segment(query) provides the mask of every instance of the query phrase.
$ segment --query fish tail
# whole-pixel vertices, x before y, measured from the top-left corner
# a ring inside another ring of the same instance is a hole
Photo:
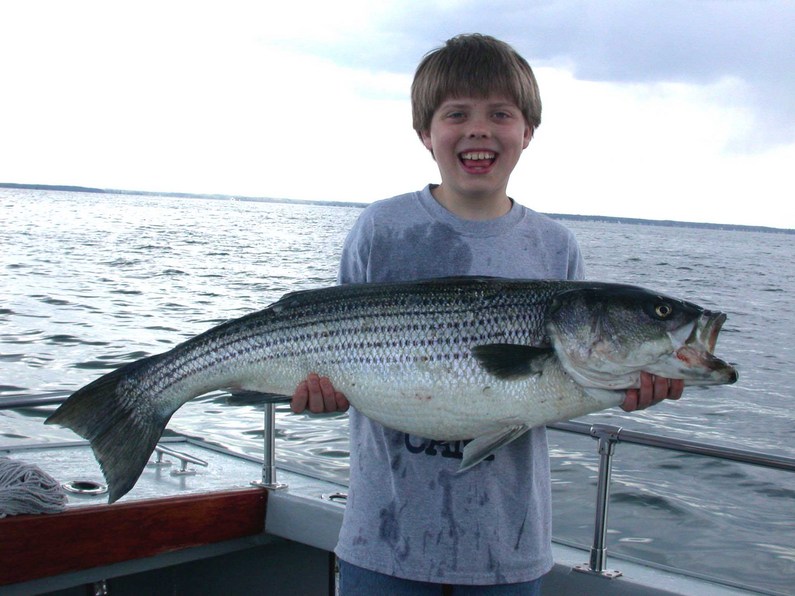
[[[136,394],[125,381],[133,374],[152,364],[161,356],[153,356],[129,364],[103,376],[75,392],[49,417],[45,420],[45,424],[57,424],[68,428],[88,440],[108,484],[109,492],[109,503],[113,503],[127,493],[137,481],[175,409],[165,414],[152,406],[152,400],[143,395]]]

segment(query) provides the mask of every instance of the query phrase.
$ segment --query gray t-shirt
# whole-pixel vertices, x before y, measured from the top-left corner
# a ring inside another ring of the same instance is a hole
[[[336,553],[344,561],[378,572],[414,580],[477,585],[530,581],[546,573],[552,567],[549,458],[544,428],[535,428],[464,474],[456,475],[462,456],[463,442],[437,442],[385,428],[350,408],[350,484],[347,505]],[[345,241],[339,275],[340,283],[403,281],[458,275],[482,275],[513,278],[578,279],[584,278],[582,259],[576,240],[569,230],[549,218],[515,203],[507,215],[488,221],[465,221],[450,213],[435,200],[428,188],[375,203],[364,210]]]

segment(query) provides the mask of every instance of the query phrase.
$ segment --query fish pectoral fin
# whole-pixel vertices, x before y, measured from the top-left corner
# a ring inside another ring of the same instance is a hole
[[[463,450],[463,457],[461,465],[458,471],[460,473],[476,465],[491,455],[497,450],[518,438],[527,432],[531,428],[525,425],[515,425],[478,437],[466,444]]]
[[[486,344],[472,347],[472,354],[478,362],[486,371],[500,379],[515,379],[540,374],[548,359],[555,356],[552,348],[541,348],[518,344]]]

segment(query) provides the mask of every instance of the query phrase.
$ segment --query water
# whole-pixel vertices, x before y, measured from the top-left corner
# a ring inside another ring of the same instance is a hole
[[[43,395],[64,396],[108,370],[148,354],[157,353],[224,320],[264,307],[287,291],[333,285],[342,240],[359,212],[357,208],[0,189],[0,398]],[[740,367],[740,383],[730,387],[687,390],[684,399],[630,415],[618,410],[588,416],[587,420],[677,437],[795,457],[795,417],[793,413],[795,306],[790,296],[795,288],[795,235],[567,221],[580,239],[591,279],[640,284],[729,313],[716,353]],[[795,475],[628,445],[617,446],[608,545],[610,551],[784,593],[793,593],[795,570]],[[556,537],[588,547],[591,541],[597,458],[592,439],[550,432],[553,473],[554,533]],[[323,417],[295,416],[279,408],[277,448],[281,460],[343,482],[347,477],[346,415]],[[261,453],[262,406],[217,392],[191,402],[178,411],[168,428],[252,454]],[[53,407],[0,412],[0,444],[75,439],[70,431],[41,424]]]

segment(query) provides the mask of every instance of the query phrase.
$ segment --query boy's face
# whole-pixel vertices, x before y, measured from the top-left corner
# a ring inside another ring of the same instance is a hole
[[[522,153],[532,139],[532,130],[517,105],[511,100],[498,96],[489,96],[484,98],[452,97],[445,100],[434,113],[429,130],[421,132],[421,138],[427,149],[431,150],[439,168],[442,180],[441,190],[457,198],[487,200],[505,200],[508,180]]]

